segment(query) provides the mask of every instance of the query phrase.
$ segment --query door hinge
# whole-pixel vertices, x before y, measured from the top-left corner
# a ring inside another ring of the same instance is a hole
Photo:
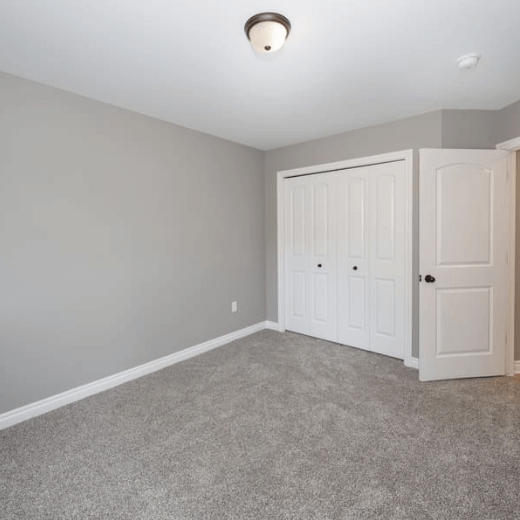
[[[419,275],[419,282],[422,282],[422,275]]]

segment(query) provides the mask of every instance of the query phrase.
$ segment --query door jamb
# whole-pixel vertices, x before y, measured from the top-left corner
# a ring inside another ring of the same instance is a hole
[[[497,144],[496,149],[510,152],[509,176],[510,182],[510,192],[511,196],[510,205],[509,249],[509,324],[507,338],[508,336],[506,355],[506,375],[511,376],[515,375],[515,361],[514,357],[515,347],[515,292],[516,280],[515,276],[516,252],[516,190],[517,152],[520,151],[520,137]],[[517,370],[520,374],[520,365]]]
[[[371,156],[281,171],[277,171],[277,244],[278,258],[277,265],[278,287],[278,332],[285,332],[285,242],[284,179],[290,177],[314,174],[397,161],[404,161],[405,169],[405,301],[405,332],[404,365],[416,367],[416,360],[412,359],[413,316],[412,299],[414,283],[413,275],[413,149]]]

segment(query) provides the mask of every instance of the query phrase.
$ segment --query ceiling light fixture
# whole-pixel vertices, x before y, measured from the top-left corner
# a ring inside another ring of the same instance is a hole
[[[291,29],[291,25],[288,19],[283,15],[276,13],[261,13],[251,17],[245,24],[244,29],[247,36],[250,41],[253,48],[260,53],[272,53],[278,51],[284,45],[285,41],[289,34]]]
[[[462,56],[456,61],[460,70],[472,70],[476,68],[480,59],[481,55],[477,53],[474,53]]]

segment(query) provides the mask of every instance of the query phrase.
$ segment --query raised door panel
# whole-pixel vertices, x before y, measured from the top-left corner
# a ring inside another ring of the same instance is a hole
[[[292,279],[291,280],[292,290],[290,293],[290,318],[294,320],[306,319],[307,295],[307,288],[306,273],[303,271],[299,271],[293,270],[291,274]]]
[[[374,278],[374,296],[375,300],[374,305],[375,310],[374,317],[374,328],[375,334],[393,339],[396,337],[396,318],[395,314],[396,306],[396,284],[394,279],[386,279]]]
[[[367,281],[365,276],[349,276],[348,285],[348,300],[349,306],[345,324],[351,331],[367,332],[367,313],[364,305],[368,302],[367,288]]]
[[[305,257],[306,253],[305,226],[305,186],[299,185],[291,189],[289,194],[290,200],[290,218],[291,232],[289,237],[291,254],[296,257]]]
[[[493,172],[471,165],[459,165],[456,164],[437,169],[437,196],[436,200],[437,226],[437,266],[453,266],[488,265],[492,263],[493,240]]]
[[[351,346],[369,350],[369,272],[368,249],[368,202],[369,168],[357,168],[342,171],[337,173],[338,179],[337,199],[338,203],[338,293],[337,297],[338,303],[338,342]]]
[[[395,242],[396,238],[395,234],[396,206],[396,183],[398,179],[395,172],[390,171],[389,173],[376,174],[374,177],[375,188],[373,209],[376,221],[374,241],[375,239],[375,260],[394,262],[395,258]]]
[[[329,225],[329,205],[331,196],[329,182],[325,179],[312,179],[311,194],[312,216],[312,220],[311,224],[312,228],[312,255],[316,258],[328,259],[329,255],[330,232]]]
[[[346,172],[346,185],[344,191],[345,199],[346,217],[345,226],[347,229],[346,244],[346,248],[348,256],[351,260],[366,260],[367,256],[367,243],[366,228],[367,222],[366,213],[368,209],[367,198],[367,191],[368,179],[363,176],[363,172]]]
[[[326,325],[329,320],[329,314],[331,309],[329,309],[329,275],[326,273],[313,273],[312,278],[312,289],[313,293],[312,306],[312,319],[314,322]]]
[[[437,316],[436,337],[436,357],[440,358],[463,354],[480,353],[491,354],[493,349],[493,315],[492,311],[493,291],[492,287],[440,289],[436,291]],[[464,308],[463,314],[459,311]],[[452,319],[457,316],[457,320]]]

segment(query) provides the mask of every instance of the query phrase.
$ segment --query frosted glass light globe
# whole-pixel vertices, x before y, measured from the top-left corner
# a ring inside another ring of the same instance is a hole
[[[277,51],[283,46],[288,34],[287,29],[280,23],[273,21],[266,21],[255,24],[249,31],[249,38],[252,46],[258,53],[272,53]]]

